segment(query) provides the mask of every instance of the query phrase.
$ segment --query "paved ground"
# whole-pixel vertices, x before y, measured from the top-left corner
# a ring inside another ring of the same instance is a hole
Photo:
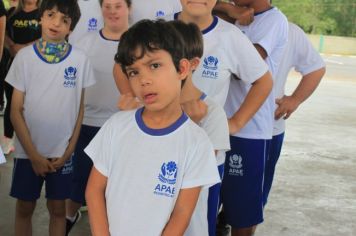
[[[356,58],[349,58],[330,56],[324,56],[329,70],[326,77],[312,98],[310,98],[288,122],[285,143],[276,174],[275,181],[265,213],[265,222],[257,228],[256,236],[356,236],[356,230],[356,91]],[[12,160],[8,158],[8,163],[0,167],[0,236],[12,235],[15,201],[8,196],[12,167]],[[45,207],[45,202],[40,200],[33,219],[34,227],[34,235],[47,235],[48,216]],[[74,230],[72,235],[89,235],[89,228],[86,213]],[[295,87],[297,80],[296,74],[292,73],[287,86],[289,90]]]

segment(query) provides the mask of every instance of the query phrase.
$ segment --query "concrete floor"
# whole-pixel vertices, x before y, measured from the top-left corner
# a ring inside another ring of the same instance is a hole
[[[265,222],[257,228],[256,236],[356,236],[356,115],[356,76],[352,78],[338,78],[326,76],[319,88],[315,93],[288,121],[285,143],[276,173],[274,185],[265,212]],[[15,201],[8,196],[13,163],[10,157],[5,165],[0,165],[0,236],[12,236],[15,206]],[[39,202],[33,220],[33,226],[34,235],[48,235],[48,215],[43,197]],[[71,235],[90,235],[87,214],[83,214],[82,220],[78,222]],[[297,81],[292,78],[297,76],[292,73],[287,85],[289,90],[295,87]]]

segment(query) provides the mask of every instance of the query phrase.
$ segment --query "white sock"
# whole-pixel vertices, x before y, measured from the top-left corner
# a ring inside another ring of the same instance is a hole
[[[76,215],[76,213],[73,217],[69,216],[66,216],[66,220],[67,219],[71,222],[73,223],[75,221]]]

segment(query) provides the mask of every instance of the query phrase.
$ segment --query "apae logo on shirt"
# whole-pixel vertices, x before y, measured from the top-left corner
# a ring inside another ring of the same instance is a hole
[[[63,86],[67,88],[74,88],[76,85],[76,78],[77,69],[74,67],[69,67],[65,69],[64,76],[64,81]]]
[[[73,154],[71,158],[70,156],[70,159],[66,161],[65,165],[63,166],[61,174],[63,175],[70,174],[72,173],[73,169],[73,164],[72,160]]]
[[[161,10],[160,10],[156,12],[156,17],[161,17],[165,16],[165,12]]]
[[[228,173],[230,175],[239,176],[243,176],[243,171],[242,166],[243,168],[242,161],[242,157],[239,155],[233,154],[235,155],[230,156],[229,159],[229,168],[230,166]]]
[[[213,79],[217,79],[218,77],[218,65],[219,61],[217,57],[211,56],[207,56],[209,57],[205,57],[203,61],[203,65],[204,69],[202,73],[202,77],[207,78]]]
[[[98,20],[95,18],[90,18],[88,22],[88,32],[92,31],[96,31],[98,26],[97,27]]]
[[[161,181],[156,186],[154,190],[154,194],[161,195],[169,197],[173,197],[175,193],[175,189],[174,184],[175,186],[178,170],[177,164],[173,161],[170,161],[170,162],[162,164],[160,173],[159,174],[158,179]]]

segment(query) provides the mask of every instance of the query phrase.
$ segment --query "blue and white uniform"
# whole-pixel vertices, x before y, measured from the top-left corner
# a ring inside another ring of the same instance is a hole
[[[78,4],[81,12],[81,16],[77,24],[72,33],[70,33],[69,38],[69,42],[73,44],[75,43],[88,33],[91,32],[97,32],[104,26],[102,14],[100,4],[98,0],[78,0]]]
[[[120,95],[115,83],[113,75],[114,57],[118,47],[119,41],[107,39],[103,36],[101,29],[101,31],[89,33],[76,43],[75,45],[86,53],[91,63],[96,81],[96,84],[86,89],[84,99],[84,116],[80,134],[73,157],[73,162],[74,168],[72,189],[70,199],[83,204],[85,201],[85,190],[87,182],[92,166],[92,160],[85,154],[84,149],[96,134],[100,128],[109,118],[112,115],[118,111],[117,104]]]
[[[105,194],[110,235],[131,235],[134,228],[137,235],[160,235],[170,217],[181,189],[203,186],[208,187],[220,181],[216,166],[216,162],[213,148],[205,132],[187,117],[184,113],[169,127],[162,129],[152,129],[146,126],[142,119],[143,108],[133,111],[118,112],[107,121],[85,150],[92,159],[95,167],[100,173],[108,178]]]
[[[269,151],[272,135],[274,119],[275,101],[273,90],[260,108],[248,123],[237,133],[230,137],[231,143],[231,151],[227,153],[226,157],[225,170],[222,187],[222,195],[225,214],[227,221],[232,227],[237,228],[251,227],[260,223],[263,221],[263,192],[265,168],[268,162]],[[287,40],[288,34],[288,23],[286,18],[277,8],[273,7],[265,11],[261,12],[255,14],[253,22],[249,26],[236,25],[250,40],[253,44],[261,46],[265,51],[267,55],[265,60],[273,77],[278,69]],[[225,109],[229,118],[237,111],[251,87],[238,80],[233,80],[230,85],[228,97],[225,105]]]
[[[69,45],[68,53],[61,61],[55,64],[49,64],[41,55],[34,44],[26,47],[20,50],[14,60],[7,76],[6,81],[16,89],[24,93],[25,97],[23,107],[23,115],[34,145],[39,154],[49,159],[54,158],[62,157],[68,145],[77,121],[80,107],[80,103],[83,89],[92,85],[95,83],[91,66],[89,60],[83,52],[74,48]],[[33,200],[38,199],[44,178],[35,175],[32,168],[27,155],[18,139],[16,137],[14,155],[16,159],[11,195],[18,198],[28,200]],[[64,175],[71,173],[71,159],[60,171],[52,174],[56,175],[61,173]],[[46,187],[47,193],[46,197],[64,199],[68,197],[61,193],[59,197],[49,194]],[[24,170],[20,163],[28,162]],[[13,188],[17,186],[21,190],[20,193]],[[33,180],[40,177],[39,183]],[[45,178],[49,179],[51,174],[47,174]],[[27,191],[23,186],[28,186]],[[22,177],[17,178],[20,173]],[[18,179],[22,179],[19,184]]]
[[[285,93],[285,85],[289,71],[293,68],[303,76],[325,67],[325,63],[319,54],[314,48],[301,28],[294,24],[289,22],[288,41],[287,45],[283,53],[283,58],[280,64],[274,80],[274,92],[277,98],[282,98]],[[273,135],[269,156],[269,162],[266,166],[264,185],[264,204],[266,204],[273,180],[276,165],[280,155],[284,139],[285,125],[285,120],[281,118],[278,120],[274,120]]]
[[[176,13],[177,12],[181,11],[182,8],[179,0],[149,0],[151,1],[143,0],[133,0],[132,2],[131,11],[129,19],[131,25],[143,19],[148,19],[152,20]]]

